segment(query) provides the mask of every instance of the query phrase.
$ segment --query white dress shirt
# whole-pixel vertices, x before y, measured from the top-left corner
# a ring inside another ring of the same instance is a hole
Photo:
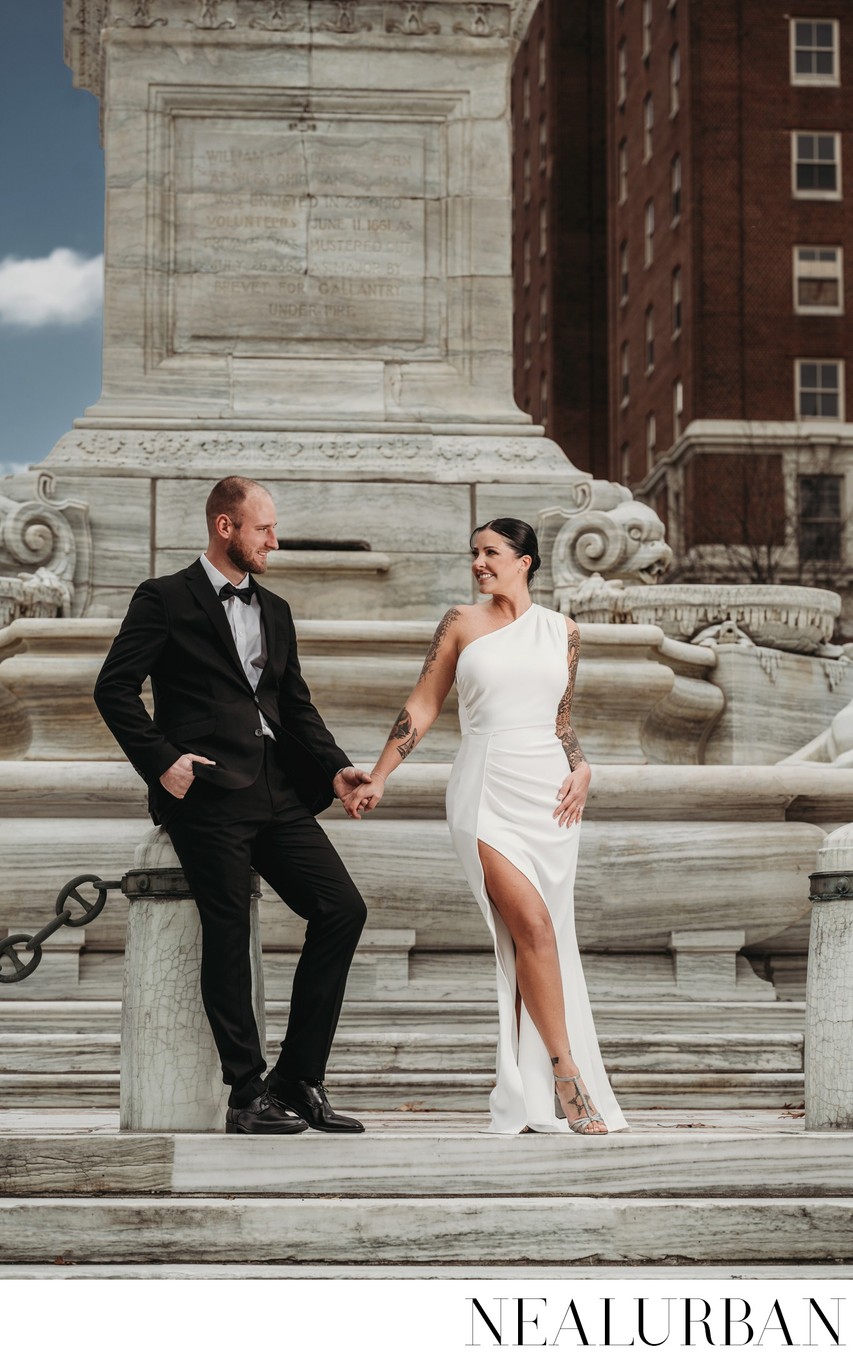
[[[260,603],[256,592],[247,605],[239,597],[233,596],[220,602],[229,624],[239,658],[252,690],[256,691],[267,657]],[[210,561],[203,552],[199,559],[218,597],[221,587],[230,581]],[[275,738],[268,724],[259,707],[260,723],[265,736]],[[248,572],[237,586],[242,590],[250,584]]]

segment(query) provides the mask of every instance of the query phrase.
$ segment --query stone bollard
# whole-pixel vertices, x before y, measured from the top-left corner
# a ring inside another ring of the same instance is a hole
[[[853,1130],[853,824],[846,824],[828,836],[817,854],[818,870],[810,876],[812,908],[808,965],[805,1032],[805,1098],[806,1130]]]
[[[127,1131],[223,1131],[228,1092],[222,1081],[221,1066],[202,1003],[200,987],[201,922],[170,839],[163,829],[155,828],[135,850],[135,868],[125,876],[125,893],[129,900],[121,1031],[120,1127]],[[260,895],[257,877],[253,877],[251,913],[251,955],[254,1008],[263,1045],[265,1029],[262,962],[257,899]]]

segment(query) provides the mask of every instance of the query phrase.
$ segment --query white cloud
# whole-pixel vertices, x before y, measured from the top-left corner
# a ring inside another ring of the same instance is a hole
[[[53,325],[71,325],[89,320],[100,313],[103,296],[103,255],[87,258],[68,248],[57,248],[48,256],[38,259],[19,259],[10,255],[0,261],[0,323],[30,327]]]

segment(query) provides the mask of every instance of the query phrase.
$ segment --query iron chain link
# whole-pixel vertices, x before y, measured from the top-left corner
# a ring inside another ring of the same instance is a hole
[[[10,935],[0,942],[0,985],[14,984],[30,976],[40,964],[43,955],[42,944],[63,926],[82,927],[90,923],[100,914],[106,903],[109,889],[121,888],[122,880],[106,880],[90,875],[82,875],[69,880],[61,889],[56,900],[53,919],[33,935],[22,933]],[[97,892],[97,898],[92,903],[79,891],[82,885],[91,885]],[[84,910],[78,917],[73,916],[74,909],[66,905],[72,900]],[[31,953],[31,959],[25,963],[16,952],[16,947],[23,948],[23,954]],[[13,971],[4,971],[4,960],[10,960]]]

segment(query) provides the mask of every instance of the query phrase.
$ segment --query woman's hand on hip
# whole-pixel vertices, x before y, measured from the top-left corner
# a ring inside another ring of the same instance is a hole
[[[561,827],[570,826],[581,820],[586,802],[588,790],[591,779],[591,769],[585,760],[578,764],[575,770],[570,771],[563,782],[557,795],[557,805],[553,814]]]

